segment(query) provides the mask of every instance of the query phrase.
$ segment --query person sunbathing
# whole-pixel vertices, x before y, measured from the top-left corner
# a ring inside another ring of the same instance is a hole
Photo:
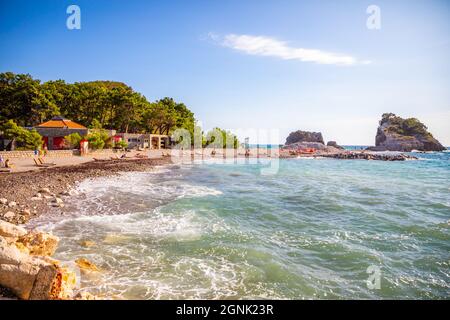
[[[5,161],[5,168],[9,168],[10,169],[14,168],[14,164],[9,161],[11,160],[7,159]]]

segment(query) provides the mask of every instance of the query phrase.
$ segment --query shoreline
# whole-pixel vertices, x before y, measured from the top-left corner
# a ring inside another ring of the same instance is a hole
[[[42,170],[21,172],[3,175],[0,175],[0,187],[1,191],[0,200],[0,219],[15,224],[25,224],[34,218],[47,214],[55,208],[61,208],[65,205],[63,199],[71,195],[71,190],[75,187],[77,183],[90,178],[113,176],[123,172],[141,172],[146,171],[160,165],[171,164],[170,158],[157,158],[155,159],[137,159],[115,160],[92,161],[74,165],[46,168]]]
[[[59,164],[53,167],[37,168],[30,170],[19,170],[0,175],[0,219],[16,224],[25,224],[30,220],[45,213],[51,208],[64,207],[63,198],[71,195],[71,190],[77,183],[89,178],[117,175],[120,172],[142,172],[159,165],[184,163],[183,161],[233,159],[267,159],[326,158],[342,160],[365,160],[394,161],[417,160],[417,157],[403,153],[393,153],[341,150],[335,149],[307,154],[285,149],[272,150],[261,148],[252,148],[247,158],[241,149],[233,149],[225,150],[217,149],[213,156],[210,149],[194,150],[167,150],[167,154],[173,152],[171,156],[164,156],[164,153],[150,154],[148,158],[132,158],[133,154],[124,159],[105,158],[95,162],[93,158],[86,159],[72,158],[66,159],[64,163]]]
[[[71,191],[79,182],[91,178],[110,176],[116,175],[121,172],[142,172],[159,165],[176,164],[182,163],[186,160],[196,161],[230,159],[269,159],[325,158],[343,160],[366,160],[399,161],[417,159],[416,157],[402,153],[388,155],[384,153],[341,150],[337,152],[319,152],[312,154],[291,154],[286,150],[279,149],[279,151],[271,155],[266,149],[251,149],[249,158],[237,150],[218,151],[215,155],[206,154],[205,150],[200,154],[198,150],[191,151],[185,150],[176,155],[161,157],[114,159],[102,159],[98,161],[90,160],[81,162],[77,159],[67,164],[33,170],[12,172],[0,175],[0,219],[15,224],[25,224],[32,219],[47,213],[50,209],[64,207],[64,198],[71,195]]]

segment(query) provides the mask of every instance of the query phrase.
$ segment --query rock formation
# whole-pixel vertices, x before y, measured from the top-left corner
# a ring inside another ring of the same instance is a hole
[[[23,228],[7,222],[0,220],[0,286],[8,288],[13,293],[20,299],[67,299],[72,297],[76,281],[75,274],[67,269],[61,266],[58,261],[49,257],[54,253],[58,242],[58,238],[48,234],[36,232],[29,232]]]
[[[327,146],[329,147],[333,147],[341,150],[345,150],[344,149],[343,147],[338,145],[336,141],[328,141]]]
[[[394,151],[411,152],[412,150],[427,151],[442,151],[446,148],[428,132],[427,127],[416,118],[412,118],[404,119],[391,113],[382,114],[382,118],[379,124],[376,137],[376,147],[369,148],[370,150],[377,151]]]
[[[295,144],[293,143],[308,142],[319,143],[324,144],[324,141],[321,133],[319,132],[311,132],[303,131],[297,130],[299,131],[291,132],[289,135],[286,140],[286,145]]]

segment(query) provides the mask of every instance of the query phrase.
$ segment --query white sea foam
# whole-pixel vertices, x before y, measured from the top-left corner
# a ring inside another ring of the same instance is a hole
[[[126,173],[115,177],[99,178],[86,180],[78,185],[77,191],[87,195],[96,197],[100,195],[109,194],[116,192],[127,193],[135,195],[142,195],[150,197],[152,196],[158,199],[164,199],[188,197],[201,197],[211,195],[219,195],[223,192],[209,187],[196,185],[192,185],[171,180],[165,181],[155,181],[151,175],[169,172],[162,170],[160,172],[152,173]],[[169,178],[173,179],[174,175]]]

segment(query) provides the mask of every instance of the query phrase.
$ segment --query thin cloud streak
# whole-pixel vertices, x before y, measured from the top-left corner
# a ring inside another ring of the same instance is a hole
[[[370,64],[372,61],[360,61],[352,56],[339,54],[315,49],[310,49],[291,47],[285,42],[270,37],[245,35],[229,34],[223,37],[210,33],[209,38],[223,46],[251,55],[274,57],[280,58],[284,60],[298,60],[304,62],[311,62],[321,64],[347,66],[362,64]]]

